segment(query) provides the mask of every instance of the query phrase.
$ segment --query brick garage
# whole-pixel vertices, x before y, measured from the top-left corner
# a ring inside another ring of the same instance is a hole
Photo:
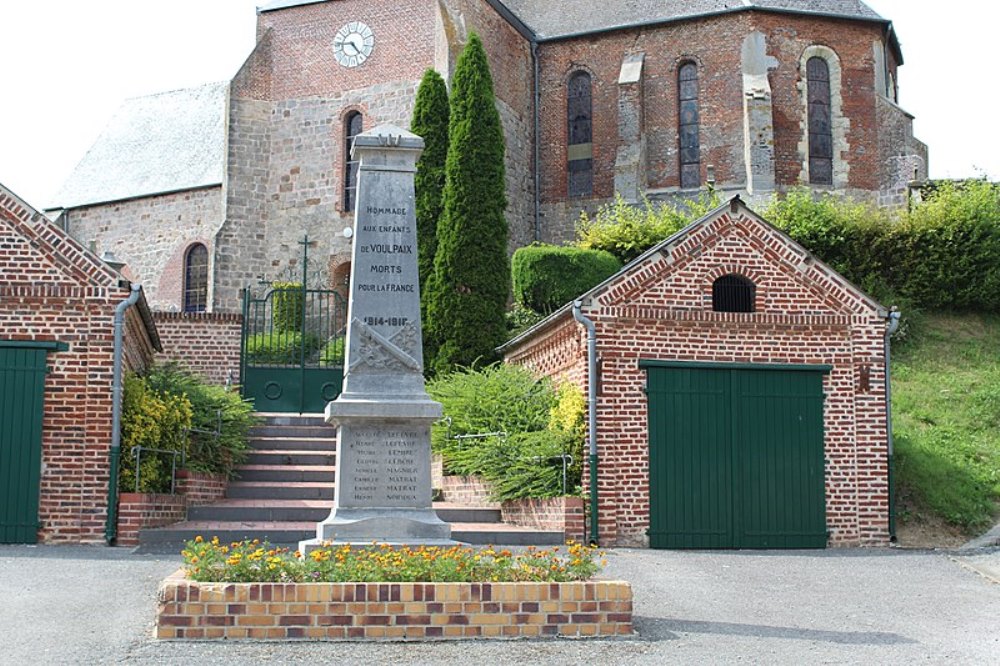
[[[821,376],[819,446],[821,526],[828,532],[830,545],[885,545],[889,538],[888,467],[884,348],[888,312],[746,207],[737,198],[657,246],[582,297],[582,314],[595,322],[599,373],[597,407],[599,528],[602,545],[649,545],[647,531],[651,525],[651,443],[664,441],[652,426],[646,386],[657,363],[695,362],[716,364],[713,368],[813,369]],[[534,372],[587,387],[587,335],[568,305],[502,348],[507,361],[530,367]],[[750,312],[715,311],[712,286],[719,277],[737,275],[755,285],[755,301]]]
[[[0,340],[10,348],[49,348],[44,363],[40,432],[17,431],[6,443],[11,460],[30,463],[0,470],[0,495],[8,506],[19,505],[32,508],[37,497],[37,538],[47,542],[96,542],[102,540],[106,520],[112,416],[113,324],[116,307],[130,295],[130,284],[57,226],[0,185]],[[138,371],[149,365],[160,343],[148,308],[141,294],[138,303],[127,310],[124,334],[124,369]],[[0,412],[12,406],[23,392],[15,377],[20,369],[8,363],[6,383],[0,389],[13,397],[13,402],[0,402]],[[41,470],[37,489],[29,481],[37,472],[36,462]],[[33,541],[34,529],[22,540]],[[22,522],[33,522],[33,515]]]

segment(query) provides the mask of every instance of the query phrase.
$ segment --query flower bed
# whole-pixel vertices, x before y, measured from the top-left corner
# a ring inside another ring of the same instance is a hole
[[[455,548],[330,547],[313,551],[305,559],[252,541],[227,545],[199,540],[186,547],[187,570],[180,570],[161,584],[155,636],[164,639],[219,639],[410,640],[627,635],[632,633],[632,592],[627,582],[583,580],[599,569],[595,550],[574,544],[565,549],[527,550],[517,555],[506,550]],[[432,577],[446,582],[427,582]]]

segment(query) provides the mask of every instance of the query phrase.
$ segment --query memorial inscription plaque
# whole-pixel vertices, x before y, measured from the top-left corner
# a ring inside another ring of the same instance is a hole
[[[352,155],[360,162],[349,304],[344,386],[340,397],[327,405],[326,419],[338,427],[337,469],[334,507],[329,517],[317,525],[317,539],[300,544],[304,551],[322,542],[451,545],[450,525],[440,520],[432,508],[430,472],[430,425],[441,416],[441,405],[428,397],[424,387],[413,183],[416,161],[424,146],[421,138],[394,126],[381,126],[356,136]]]

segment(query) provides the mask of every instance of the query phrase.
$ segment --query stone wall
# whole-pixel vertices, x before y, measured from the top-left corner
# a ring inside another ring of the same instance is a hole
[[[98,255],[108,250],[127,263],[127,270],[132,278],[143,285],[148,301],[156,309],[177,311],[183,307],[184,258],[190,246],[195,243],[205,243],[212,257],[214,245],[213,240],[224,219],[221,186],[151,196],[73,209],[67,212],[69,232],[86,247],[93,239]]]
[[[210,383],[220,385],[240,383],[240,351],[242,324],[242,316],[235,314],[207,313],[174,313],[156,312],[153,316],[159,333],[163,351],[157,358],[164,361],[177,361],[204,378]]]
[[[638,365],[644,359],[766,364],[830,364],[834,370],[824,378],[827,524],[832,545],[884,545],[888,543],[888,501],[883,341],[886,321],[840,279],[793,248],[779,233],[747,216],[725,214],[690,233],[675,246],[628,270],[583,310],[596,323],[601,376],[598,400],[599,495],[601,543],[643,546],[650,519],[647,398],[644,393],[646,374]],[[586,388],[586,333],[566,316],[562,321],[506,350],[506,361],[524,365],[543,375],[562,376]],[[719,276],[734,272],[746,276],[757,285],[755,313],[712,312],[712,282]],[[862,372],[870,379],[862,389]],[[588,487],[588,469],[583,484]]]

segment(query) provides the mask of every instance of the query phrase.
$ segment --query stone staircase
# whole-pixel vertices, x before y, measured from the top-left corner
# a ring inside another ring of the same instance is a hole
[[[276,545],[295,546],[301,540],[315,537],[316,523],[329,516],[334,496],[336,430],[317,415],[264,415],[264,422],[251,432],[251,452],[245,464],[238,469],[238,480],[229,483],[225,499],[209,504],[189,508],[186,521],[159,528],[148,528],[140,531],[138,552],[160,553],[180,551],[185,541],[200,535],[208,538],[216,535],[224,542],[256,538]],[[434,506],[441,519],[452,524],[452,539],[471,544],[520,545],[550,545],[563,543],[563,533],[536,530],[502,523],[499,505],[472,506],[435,502]]]

